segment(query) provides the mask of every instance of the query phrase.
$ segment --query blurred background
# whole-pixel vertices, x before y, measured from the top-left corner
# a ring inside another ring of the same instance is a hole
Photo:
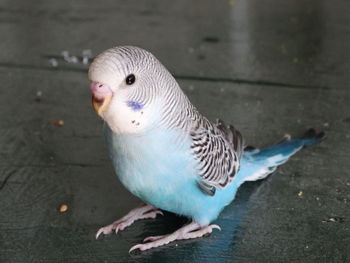
[[[0,0],[0,262],[301,262],[350,262],[350,220],[350,163],[350,103],[349,83],[350,79],[350,2],[343,0],[292,0],[166,1],[76,0],[46,1]],[[175,243],[145,252],[129,255],[127,250],[147,236],[170,233],[187,221],[169,213],[155,220],[141,221],[117,235],[112,234],[96,241],[94,237],[98,227],[111,223],[140,202],[121,186],[113,172],[102,134],[102,122],[92,110],[87,71],[91,59],[106,49],[118,45],[135,45],[151,51],[174,75],[185,92],[196,107],[211,120],[220,118],[232,124],[242,132],[248,144],[259,147],[277,142],[286,132],[296,137],[311,127],[326,131],[327,139],[319,145],[303,150],[265,181],[246,184],[239,191],[235,201],[227,207],[216,222],[222,227],[222,232],[216,231],[209,237]]]

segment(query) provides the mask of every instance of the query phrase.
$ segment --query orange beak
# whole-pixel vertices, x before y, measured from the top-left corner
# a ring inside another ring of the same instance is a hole
[[[112,95],[110,95],[102,99],[98,99],[93,93],[92,98],[92,106],[97,114],[102,117],[102,113],[108,110],[108,106],[112,98]]]

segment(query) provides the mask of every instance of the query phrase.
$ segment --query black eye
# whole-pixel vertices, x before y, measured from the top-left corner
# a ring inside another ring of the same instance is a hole
[[[128,85],[132,85],[134,83],[136,79],[134,74],[131,74],[127,76],[125,82],[126,80],[126,84]]]

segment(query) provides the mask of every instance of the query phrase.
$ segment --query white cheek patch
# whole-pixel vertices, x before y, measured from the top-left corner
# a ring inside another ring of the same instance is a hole
[[[115,133],[138,133],[143,131],[148,128],[153,124],[154,114],[153,107],[149,105],[142,105],[135,102],[126,101],[121,98],[113,98],[106,113],[105,113],[103,117],[110,127]]]

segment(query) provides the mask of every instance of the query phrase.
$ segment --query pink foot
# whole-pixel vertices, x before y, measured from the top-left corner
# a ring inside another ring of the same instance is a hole
[[[96,235],[97,240],[101,233],[106,234],[110,234],[114,229],[116,234],[117,234],[119,230],[123,230],[127,227],[134,223],[137,220],[142,219],[146,219],[150,218],[155,219],[158,214],[163,215],[161,211],[150,205],[143,205],[142,207],[136,208],[132,210],[126,215],[125,216],[109,225],[106,226],[99,229]]]
[[[206,234],[211,233],[213,229],[217,229],[221,230],[221,228],[217,225],[211,225],[203,227],[201,227],[198,223],[194,222],[191,222],[191,223],[187,225],[182,227],[173,233],[168,235],[158,236],[153,236],[145,238],[143,242],[145,242],[149,241],[148,243],[138,244],[132,247],[129,251],[129,253],[134,250],[139,249],[142,251],[153,248],[161,246],[167,244],[176,240],[189,239],[201,237]]]

